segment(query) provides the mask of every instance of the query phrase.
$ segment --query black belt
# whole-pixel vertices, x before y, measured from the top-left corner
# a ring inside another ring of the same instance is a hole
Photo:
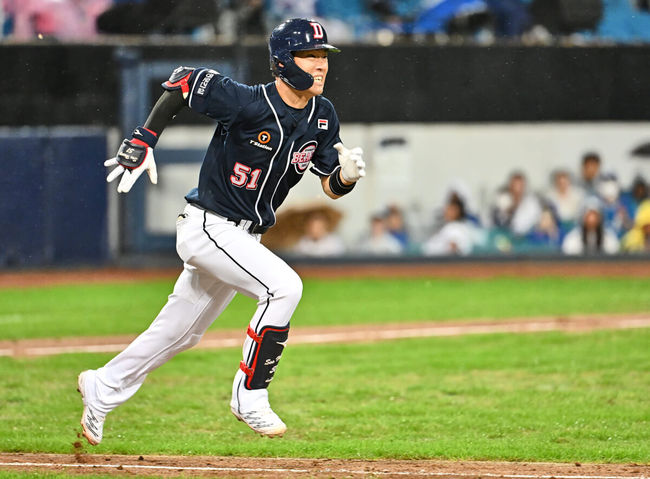
[[[269,229],[268,227],[259,225],[255,223],[251,223],[248,227],[245,228],[245,231],[247,231],[251,234],[264,234]],[[233,222],[236,226],[240,226],[241,223],[249,220],[227,218],[225,218],[229,221]]]

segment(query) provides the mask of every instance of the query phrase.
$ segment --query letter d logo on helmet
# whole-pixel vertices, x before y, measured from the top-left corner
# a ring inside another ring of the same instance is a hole
[[[326,31],[320,23],[313,20],[295,18],[288,20],[275,28],[272,32],[269,40],[270,62],[272,72],[295,90],[308,90],[312,85],[314,80],[312,76],[297,66],[293,57],[293,52],[299,51],[323,49],[332,52],[340,52],[338,48],[328,44]]]

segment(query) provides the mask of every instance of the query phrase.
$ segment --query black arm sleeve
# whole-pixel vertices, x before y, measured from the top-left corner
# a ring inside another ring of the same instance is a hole
[[[144,125],[144,127],[155,132],[159,137],[163,130],[183,107],[187,105],[180,88],[179,90],[165,91],[160,97],[150,113]]]

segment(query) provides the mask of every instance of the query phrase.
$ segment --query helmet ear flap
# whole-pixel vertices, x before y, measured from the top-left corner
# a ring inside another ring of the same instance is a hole
[[[293,56],[290,52],[286,52],[277,56],[271,56],[271,71],[291,87],[297,90],[308,90],[313,84],[314,80],[313,76],[300,68],[294,61]]]

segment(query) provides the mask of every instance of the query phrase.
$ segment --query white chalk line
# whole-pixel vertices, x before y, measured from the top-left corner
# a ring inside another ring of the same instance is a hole
[[[306,469],[284,468],[223,467],[213,466],[176,466],[113,464],[46,463],[22,462],[0,463],[0,467],[38,467],[49,468],[53,467],[74,468],[88,468],[156,470],[183,471],[212,472],[273,473],[310,474],[343,474],[381,476],[389,476],[393,475],[408,476],[445,477],[491,477],[517,479],[650,479],[645,476],[614,476],[592,475],[563,475],[553,474],[549,475],[519,474],[487,473],[477,472],[473,473],[453,472],[411,471],[378,471],[372,470],[364,471],[341,468]]]
[[[480,324],[452,326],[440,326],[387,329],[339,332],[307,333],[296,331],[289,338],[289,344],[314,344],[364,342],[370,341],[433,337],[444,337],[468,335],[504,333],[523,333],[546,332],[557,330],[574,330],[571,324],[567,325],[550,321],[529,322],[523,321],[516,323],[494,324]],[[27,347],[23,349],[23,354],[27,356],[42,356],[73,353],[101,353],[120,352],[128,346],[129,342],[93,345],[75,345]],[[231,338],[204,338],[194,349],[216,349],[242,346],[242,340]],[[650,327],[650,317],[645,318],[633,318],[617,321],[613,324],[600,328],[596,325],[594,329],[629,329]],[[0,356],[16,356],[15,349],[6,348],[0,350]]]

